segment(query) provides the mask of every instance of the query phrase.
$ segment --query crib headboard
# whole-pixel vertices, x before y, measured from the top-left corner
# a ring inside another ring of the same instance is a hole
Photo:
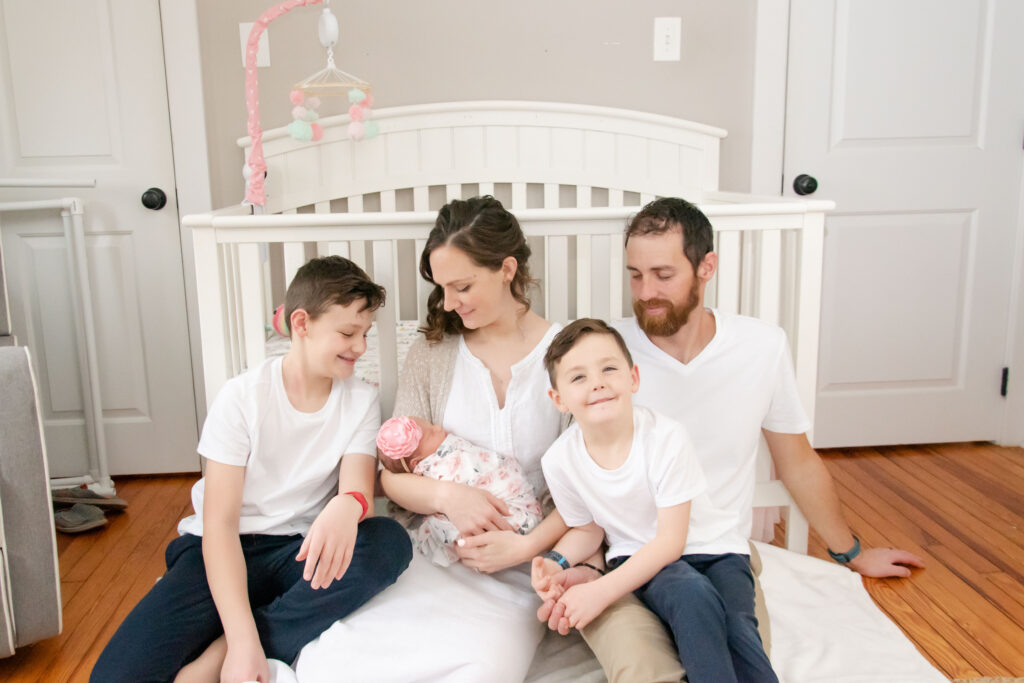
[[[293,141],[283,128],[266,132],[263,141],[268,170],[265,214],[255,215],[244,205],[182,219],[193,230],[206,396],[210,401],[226,379],[265,359],[268,320],[296,269],[316,254],[339,254],[354,259],[388,290],[388,304],[378,312],[373,335],[383,413],[390,415],[403,347],[403,337],[423,318],[426,289],[415,267],[439,206],[451,199],[492,193],[516,214],[533,248],[530,271],[542,281],[534,306],[550,320],[564,322],[584,315],[610,319],[631,315],[621,239],[627,217],[656,196],[680,196],[698,204],[713,223],[720,266],[707,291],[707,301],[721,309],[757,316],[784,327],[789,335],[801,398],[813,421],[817,360],[823,217],[833,203],[747,196],[717,192],[720,129],[657,115],[601,107],[531,102],[467,102],[376,110],[381,132],[378,138],[356,142],[347,139],[347,117],[323,118],[324,138],[318,145]],[[758,485],[758,505],[791,505],[787,491],[778,483]],[[806,548],[806,524],[798,513],[788,515],[791,547]],[[760,479],[768,479],[768,457],[759,465]]]

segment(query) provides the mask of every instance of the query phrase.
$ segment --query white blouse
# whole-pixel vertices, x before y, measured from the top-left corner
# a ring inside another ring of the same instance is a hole
[[[541,457],[558,436],[561,416],[546,393],[551,386],[542,360],[550,343],[562,326],[553,323],[532,351],[511,367],[511,378],[506,393],[504,407],[499,408],[489,369],[469,349],[464,339],[460,337],[450,394],[444,411],[443,428],[486,449],[515,457],[539,497],[546,489],[540,465]]]

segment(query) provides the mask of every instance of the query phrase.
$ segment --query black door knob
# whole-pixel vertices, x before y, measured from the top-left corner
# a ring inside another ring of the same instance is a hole
[[[794,191],[799,195],[805,195],[814,193],[818,186],[817,180],[812,176],[805,174],[800,174],[794,179],[793,186]]]
[[[142,194],[141,199],[142,204],[147,208],[153,210],[158,210],[164,207],[167,202],[167,196],[160,188],[149,188]]]

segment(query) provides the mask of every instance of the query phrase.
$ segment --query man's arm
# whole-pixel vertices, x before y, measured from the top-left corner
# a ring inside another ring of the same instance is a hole
[[[342,458],[339,476],[339,490],[337,495],[331,499],[314,521],[296,557],[296,561],[305,561],[303,578],[308,581],[313,589],[326,588],[335,580],[340,580],[350,564],[356,539],[358,523],[363,513],[362,503],[347,492],[359,492],[368,505],[372,505],[376,466],[375,456],[359,453],[350,453]],[[373,512],[367,509],[368,516]]]
[[[789,434],[762,430],[769,448],[779,476],[805,516],[830,549],[836,552],[846,552],[854,546],[854,538],[843,516],[837,493],[832,478],[820,457],[811,446],[805,434]],[[908,566],[923,567],[923,559],[904,550],[873,548],[864,550],[846,565],[863,575],[871,577],[908,577],[912,574]]]
[[[686,502],[678,505],[658,509],[656,536],[625,562],[614,570],[594,581],[573,586],[557,601],[565,607],[564,615],[570,627],[583,629],[609,605],[616,600],[646,583],[666,566],[680,557],[684,550],[688,531],[691,502]]]
[[[206,460],[202,548],[208,583],[222,624],[227,645],[227,653],[222,673],[222,681],[269,680],[269,666],[263,652],[248,598],[246,567],[239,536],[239,524],[245,468]]]

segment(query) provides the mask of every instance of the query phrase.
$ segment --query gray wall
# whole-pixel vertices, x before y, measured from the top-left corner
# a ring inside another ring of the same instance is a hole
[[[494,0],[351,0],[332,4],[342,29],[335,59],[339,67],[372,82],[377,107],[477,99],[523,99],[613,106],[674,116],[724,128],[730,132],[722,144],[721,187],[726,190],[749,191],[756,0],[641,0],[633,3],[610,0],[528,0],[498,2]],[[242,194],[242,153],[234,141],[247,133],[238,22],[252,22],[276,0],[202,0],[198,5],[213,205],[237,204]],[[288,96],[291,85],[325,66],[325,54],[315,35],[319,6],[297,8],[269,26],[271,66],[259,69],[262,123],[265,130],[287,124],[291,120]],[[652,61],[653,19],[659,16],[682,16],[682,58],[680,62]],[[341,100],[325,100],[320,115],[343,112]]]

